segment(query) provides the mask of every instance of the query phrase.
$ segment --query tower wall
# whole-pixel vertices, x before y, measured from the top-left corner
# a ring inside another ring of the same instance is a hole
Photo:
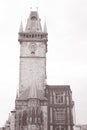
[[[43,42],[38,42],[33,41],[29,42],[22,42],[21,46],[20,47],[20,57],[36,57],[34,56],[39,57],[46,57],[46,44]],[[32,50],[34,53],[35,54],[32,54]]]
[[[19,33],[20,51],[20,65],[19,84],[19,95],[17,99],[16,100],[16,123],[16,130],[47,130],[47,99],[45,98],[45,94],[44,90],[46,77],[46,61],[47,43],[47,32],[45,32],[43,31],[40,23],[40,19],[37,11],[31,11],[29,18],[28,17],[26,28],[24,32],[21,24],[20,32]],[[45,31],[46,31],[46,24],[45,26]]]
[[[21,58],[20,63],[20,71],[21,69],[20,76],[20,90],[19,88],[20,92],[20,93],[27,89],[27,88],[31,88],[33,84],[34,85],[37,86],[38,89],[43,90],[44,86],[44,82],[46,81],[44,81],[46,77],[45,68],[46,70],[45,65],[46,59],[44,58],[37,58],[33,57],[35,58]]]

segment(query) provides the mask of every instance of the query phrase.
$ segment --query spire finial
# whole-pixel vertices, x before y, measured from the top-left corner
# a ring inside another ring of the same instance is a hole
[[[20,25],[19,32],[23,32],[23,27],[22,18],[21,20],[21,24]]]

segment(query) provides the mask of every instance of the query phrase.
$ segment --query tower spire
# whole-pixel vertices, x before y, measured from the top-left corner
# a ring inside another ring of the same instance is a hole
[[[23,60],[20,65],[21,65],[20,70],[21,71],[20,75],[19,92],[19,98],[22,92],[23,93],[28,87],[31,88],[31,92],[29,96],[28,95],[28,99],[30,95],[30,98],[33,97],[32,95],[34,95],[34,97],[36,97],[38,93],[35,93],[40,90],[43,96],[42,90],[43,92],[43,80],[45,79],[46,75],[46,66],[45,68],[46,63],[47,41],[48,41],[47,34],[42,31],[41,21],[39,17],[39,15],[37,11],[31,11],[29,17],[28,16],[26,27],[24,31],[19,33],[19,39],[18,39],[21,45],[20,54],[20,60]],[[29,62],[27,62],[26,58],[30,59],[29,60]],[[37,88],[34,87],[37,85]],[[32,81],[32,77],[33,75],[33,79]],[[40,59],[40,60],[37,59],[41,58]],[[43,61],[42,59],[43,56]],[[32,69],[27,69],[30,68]],[[24,61],[24,65],[23,63]],[[29,78],[28,76],[29,74]],[[40,81],[41,79],[41,83]],[[35,90],[36,88],[36,92]],[[27,47],[24,47],[25,46]],[[45,67],[42,67],[43,66]],[[36,76],[37,75],[39,76]]]
[[[40,20],[38,13],[38,11],[31,11],[30,14],[29,18],[28,18],[26,27],[25,31],[28,32],[42,32]]]

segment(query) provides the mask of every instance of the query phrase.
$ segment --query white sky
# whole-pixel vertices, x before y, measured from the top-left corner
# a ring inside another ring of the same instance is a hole
[[[29,15],[30,9],[30,7],[38,7],[38,10],[40,18],[44,21],[44,17],[46,17],[47,26],[48,30],[48,43],[47,66],[47,80],[48,84],[63,84],[61,85],[67,84],[71,85],[71,87],[73,94],[73,99],[75,102],[76,118],[76,122],[77,124],[81,123],[87,124],[87,98],[86,100],[87,94],[87,0],[0,0],[0,126],[3,126],[5,122],[8,117],[9,112],[14,108],[16,93],[19,81],[19,60],[20,46],[18,42],[18,35],[19,27],[21,20],[21,16],[25,27],[27,19]]]

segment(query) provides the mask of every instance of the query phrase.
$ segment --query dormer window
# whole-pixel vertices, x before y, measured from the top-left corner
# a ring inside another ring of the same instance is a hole
[[[33,52],[32,50],[31,54],[35,54],[34,50]]]
[[[37,19],[34,15],[33,17],[32,15],[31,20],[37,20]]]

